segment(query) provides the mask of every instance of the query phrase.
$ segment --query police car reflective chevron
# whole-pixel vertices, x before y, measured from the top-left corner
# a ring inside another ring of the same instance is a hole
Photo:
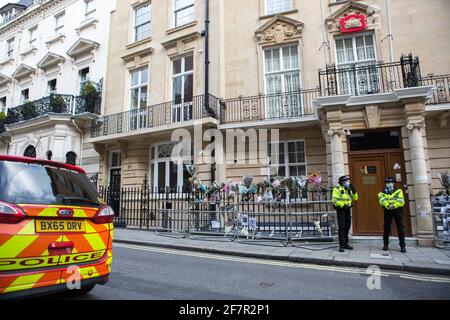
[[[68,268],[74,266],[79,267],[81,280],[97,278],[102,284],[110,272],[112,260],[113,212],[109,206],[102,204],[95,189],[81,169],[52,162],[39,163],[43,161],[23,158],[0,156],[0,228],[0,296],[19,292],[38,288],[55,286],[66,283],[72,274]],[[31,185],[24,184],[22,178],[25,173],[29,175],[38,174],[40,183],[31,186],[37,190],[30,190]],[[32,193],[40,194],[39,198],[33,198]],[[21,203],[16,203],[19,198]]]

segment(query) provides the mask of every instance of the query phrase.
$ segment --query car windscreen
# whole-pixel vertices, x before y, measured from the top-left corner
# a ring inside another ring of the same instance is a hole
[[[16,204],[54,204],[77,205],[100,206],[99,196],[94,186],[89,180],[86,175],[68,170],[34,164],[30,164],[18,162],[0,161],[0,200]]]

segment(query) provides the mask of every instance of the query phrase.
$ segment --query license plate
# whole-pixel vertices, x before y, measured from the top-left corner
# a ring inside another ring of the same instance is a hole
[[[71,232],[85,232],[85,226],[84,221],[76,220],[36,220],[35,222],[36,232],[41,233],[50,233]]]

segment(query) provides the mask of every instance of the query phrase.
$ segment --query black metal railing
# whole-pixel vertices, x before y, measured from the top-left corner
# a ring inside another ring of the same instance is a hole
[[[98,120],[94,120],[91,127],[91,138],[129,132],[138,131],[144,129],[178,123],[210,117],[216,118],[219,113],[219,99],[211,95],[206,100],[204,95],[201,95],[192,97],[192,101],[184,102],[172,101],[114,114],[105,116]]]
[[[273,94],[262,95],[247,97],[242,97],[230,99],[226,99],[221,101],[222,110],[221,115],[221,123],[235,123],[239,122],[263,120],[293,118],[306,116],[314,114],[313,102],[319,95],[319,89],[309,89],[290,92]]]
[[[208,234],[213,235],[227,235],[237,239],[243,236],[247,238],[279,240],[285,242],[299,240],[332,238],[336,233],[336,222],[335,213],[331,201],[330,190],[326,189],[314,190],[302,189],[287,191],[271,200],[267,200],[262,192],[244,195],[238,192],[231,198],[229,193],[220,191],[213,194],[209,194],[179,189],[176,193],[162,192],[156,188],[144,184],[140,187],[130,187],[116,188],[99,186],[99,195],[112,207],[115,213],[114,224],[119,227],[127,227],[145,229],[154,231],[194,235]]]
[[[391,92],[396,89],[421,86],[421,77],[419,59],[410,55],[402,55],[400,61],[389,63],[377,62],[361,64],[356,64],[344,66],[328,65],[325,70],[319,70],[320,96],[348,95],[364,95]]]
[[[435,104],[450,103],[450,74],[446,74],[442,75],[429,75],[421,78],[421,86],[428,86],[430,85],[435,86],[436,90],[434,90],[429,104]]]
[[[73,106],[76,114],[86,113],[86,112],[98,115],[102,114],[101,113],[101,109],[102,97],[100,96],[77,96],[75,97],[74,98],[74,104]]]
[[[77,96],[62,94],[52,94],[52,95],[32,101],[27,102],[19,106],[9,109],[5,119],[0,122],[0,133],[5,132],[5,125],[10,125],[16,123],[33,119],[50,113],[67,114],[78,114],[88,112],[99,115],[101,111],[101,96]]]

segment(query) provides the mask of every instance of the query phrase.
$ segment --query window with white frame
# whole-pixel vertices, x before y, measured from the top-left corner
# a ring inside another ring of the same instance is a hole
[[[57,79],[53,79],[49,81],[48,80],[47,90],[49,95],[54,94],[57,92]]]
[[[12,39],[7,40],[6,54],[8,58],[13,58],[14,54],[14,43],[15,39],[14,38],[10,38]]]
[[[90,69],[91,68],[87,67],[80,70],[79,70],[78,74],[79,74],[78,78],[79,78],[79,89],[81,92],[82,87],[84,83],[90,80]]]
[[[150,37],[151,29],[151,4],[146,4],[135,9],[134,33],[134,41],[136,42],[146,38]]]
[[[147,106],[148,90],[148,67],[137,70],[131,72],[130,96],[131,101],[130,102],[130,109],[139,109]]]
[[[292,0],[265,0],[265,4],[266,12],[267,15],[282,12],[288,11],[292,9]]]
[[[193,85],[193,79],[194,75],[193,68],[193,55],[192,54],[173,60],[172,90],[174,104],[172,110],[172,121],[175,122],[191,120],[192,118]]]
[[[93,18],[95,14],[96,10],[96,0],[85,0],[85,17],[86,19]]]
[[[174,2],[174,27],[177,27],[188,23],[194,20],[195,18],[195,0],[173,0]]]
[[[35,45],[37,38],[37,26],[34,27],[29,29],[29,47],[33,47]]]
[[[23,103],[29,100],[29,90],[28,88],[21,91],[21,103]]]
[[[350,72],[341,72],[338,76],[338,82],[341,94],[363,94],[371,92],[377,92],[378,88],[378,83],[379,77],[375,68],[371,68],[369,67],[376,64],[376,56],[374,34],[372,33],[364,33],[355,35],[335,38],[336,56],[336,64],[338,68],[359,67],[367,67],[354,73]]]
[[[266,109],[267,117],[272,118],[299,116],[302,112],[301,96],[300,91],[301,87],[300,78],[300,61],[298,47],[296,44],[292,44],[266,49],[264,50],[265,80],[265,90],[268,95]]]
[[[305,140],[296,140],[294,141],[280,141],[279,143],[269,144],[269,176],[299,176],[306,175],[306,157]]]
[[[165,192],[166,188],[175,193],[178,190],[186,191],[189,187],[190,183],[189,180],[190,176],[186,168],[186,164],[191,164],[193,159],[192,154],[192,147],[191,150],[191,156],[185,157],[180,156],[178,157],[172,157],[172,152],[177,143],[171,143],[156,144],[151,147],[150,158],[150,176],[151,185],[156,188],[160,192]]]
[[[63,29],[64,25],[65,16],[65,12],[63,12],[56,15],[55,16],[55,32],[59,32]]]

